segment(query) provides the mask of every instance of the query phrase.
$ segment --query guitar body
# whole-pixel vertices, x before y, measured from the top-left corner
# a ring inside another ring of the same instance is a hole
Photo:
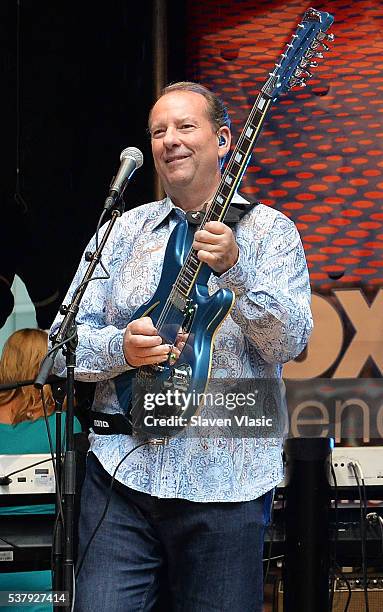
[[[197,412],[199,405],[198,397],[206,388],[210,374],[212,353],[215,333],[234,305],[234,293],[228,289],[221,289],[210,296],[208,292],[207,283],[212,271],[204,264],[200,270],[197,281],[187,297],[180,292],[176,292],[173,301],[169,300],[180,271],[190,250],[194,233],[184,220],[177,225],[170,236],[165,253],[161,277],[156,291],[150,300],[137,309],[131,320],[135,320],[145,316],[150,316],[164,342],[174,347],[167,362],[154,366],[144,366],[125,373],[114,379],[117,396],[121,407],[132,422],[133,432],[156,437],[165,437],[173,435],[185,427],[193,414]],[[166,419],[161,423],[155,419]]]

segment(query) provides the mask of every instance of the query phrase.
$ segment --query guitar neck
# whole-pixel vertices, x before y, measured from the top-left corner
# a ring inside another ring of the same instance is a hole
[[[260,133],[271,103],[271,98],[261,92],[258,97],[254,105],[244,128],[222,176],[219,186],[207,213],[201,225],[201,230],[208,221],[223,221],[233,196],[239,185],[248,164],[256,141]]]
[[[230,205],[232,198],[238,187],[248,164],[256,141],[260,133],[272,100],[265,91],[267,87],[267,82],[258,96],[223,174],[217,190],[207,213],[198,229],[202,229],[210,221],[223,221]],[[186,296],[192,291],[202,265],[198,259],[195,250],[191,249],[180,272],[175,284],[175,289],[179,291]]]

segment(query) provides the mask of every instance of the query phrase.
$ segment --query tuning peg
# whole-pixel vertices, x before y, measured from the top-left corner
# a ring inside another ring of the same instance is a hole
[[[313,76],[311,72],[306,69],[308,68],[301,68],[298,66],[293,73],[295,77],[300,78],[310,78]]]
[[[306,66],[312,67],[314,68],[318,66],[318,63],[315,61],[309,61],[310,58],[305,57],[301,59],[299,63],[299,66],[304,69],[306,68]]]
[[[292,76],[289,82],[290,87],[296,87],[294,86],[304,87],[306,86],[305,77],[299,78]]]
[[[314,57],[320,58],[320,59],[324,57],[322,52],[320,51],[316,52],[315,51]]]
[[[331,42],[333,42],[335,38],[335,35],[332,33],[330,33],[326,35],[327,40]]]
[[[325,51],[329,51],[330,49],[330,47],[326,45],[326,44],[322,42],[321,45],[322,43],[323,48]]]

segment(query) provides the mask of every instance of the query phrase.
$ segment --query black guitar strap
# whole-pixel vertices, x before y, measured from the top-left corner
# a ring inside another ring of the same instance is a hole
[[[257,205],[261,203],[258,201],[247,201],[245,202],[232,202],[229,207],[224,219],[224,223],[229,226],[232,226],[239,222],[245,215],[253,209]],[[202,222],[205,212],[206,211],[189,211],[186,215],[189,224],[197,226]]]
[[[97,435],[112,435],[119,434],[132,435],[132,426],[127,416],[120,413],[110,414],[94,411],[90,411],[89,415],[90,419],[90,426]],[[237,202],[231,203],[224,219],[224,223],[232,227],[237,223],[260,202],[256,201],[247,201],[245,202]],[[192,226],[198,226],[202,221],[206,211],[189,211],[186,215],[188,222]]]

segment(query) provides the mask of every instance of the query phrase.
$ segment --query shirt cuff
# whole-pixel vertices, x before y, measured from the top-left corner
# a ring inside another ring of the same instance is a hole
[[[123,348],[123,344],[125,329],[122,329],[117,332],[110,341],[108,347],[108,354],[112,367],[122,367],[126,370],[135,369],[131,365],[127,363],[124,353]]]
[[[249,274],[246,268],[245,264],[241,256],[241,252],[240,250],[237,262],[228,270],[216,278],[217,283],[220,288],[226,288],[230,289],[234,292],[236,296],[240,296],[247,291],[248,283],[248,278]]]

